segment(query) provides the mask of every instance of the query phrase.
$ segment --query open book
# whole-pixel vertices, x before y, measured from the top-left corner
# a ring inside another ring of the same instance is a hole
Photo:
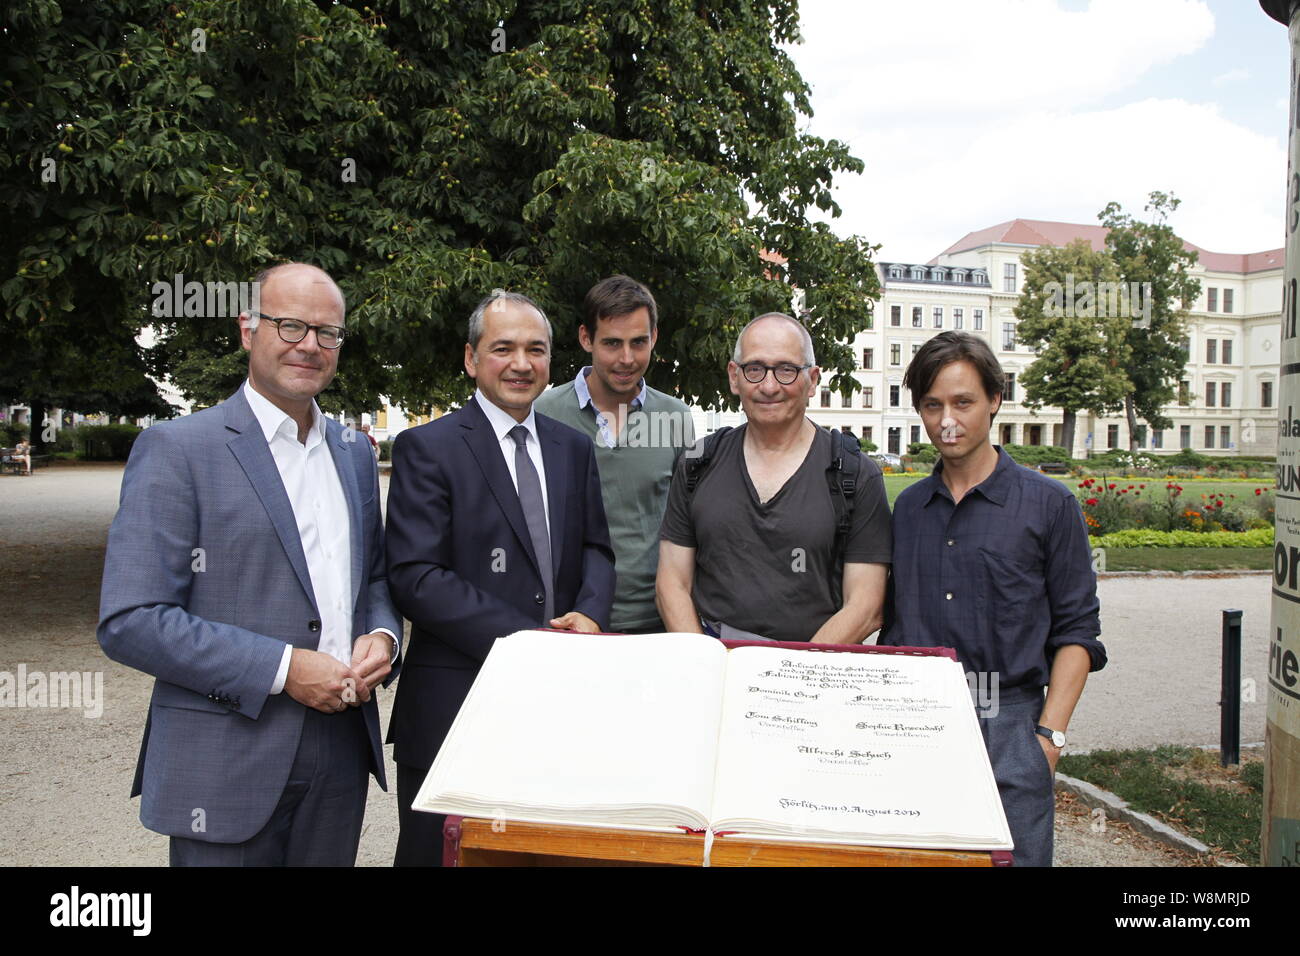
[[[590,635],[527,631],[496,641],[413,804],[416,809],[464,816],[618,828],[711,830],[798,841],[951,849],[1010,849],[1011,839],[962,668],[950,657],[863,653],[825,653],[782,646],[747,645],[730,650],[713,638],[696,634]]]

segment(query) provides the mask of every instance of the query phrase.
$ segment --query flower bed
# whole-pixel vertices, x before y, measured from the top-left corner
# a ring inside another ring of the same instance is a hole
[[[1079,482],[1076,489],[1090,535],[1104,536],[1129,530],[1165,532],[1183,532],[1201,535],[1226,532],[1237,533],[1254,530],[1267,531],[1271,536],[1274,517],[1274,496],[1271,489],[1259,485],[1251,489],[1243,488],[1240,495],[1231,490],[1219,491],[1208,490],[1197,498],[1184,494],[1185,488],[1175,480],[1164,481],[1162,489],[1159,482],[1112,480],[1101,478],[1086,478]]]

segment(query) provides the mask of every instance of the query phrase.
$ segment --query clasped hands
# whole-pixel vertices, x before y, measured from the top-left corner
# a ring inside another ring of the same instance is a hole
[[[336,713],[368,702],[375,687],[387,677],[391,669],[392,641],[385,632],[373,632],[357,638],[353,645],[353,653],[350,665],[345,665],[329,655],[318,651],[300,648],[293,649],[284,689],[291,697],[304,705],[326,713]]]

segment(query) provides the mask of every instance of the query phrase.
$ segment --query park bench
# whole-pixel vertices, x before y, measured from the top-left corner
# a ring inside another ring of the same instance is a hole
[[[1038,470],[1042,473],[1047,474],[1070,474],[1070,467],[1068,464],[1059,462],[1050,462],[1046,463],[1042,463],[1038,466]]]
[[[5,472],[16,474],[22,474],[24,470],[24,464],[12,457],[17,448],[0,448],[0,462]],[[32,470],[48,465],[51,456],[44,454],[39,455],[31,455]]]

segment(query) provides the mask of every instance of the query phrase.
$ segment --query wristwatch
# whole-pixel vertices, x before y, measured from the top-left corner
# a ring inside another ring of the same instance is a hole
[[[1036,725],[1036,733],[1049,739],[1057,749],[1062,749],[1066,744],[1066,736],[1063,732],[1050,729],[1042,725]]]

